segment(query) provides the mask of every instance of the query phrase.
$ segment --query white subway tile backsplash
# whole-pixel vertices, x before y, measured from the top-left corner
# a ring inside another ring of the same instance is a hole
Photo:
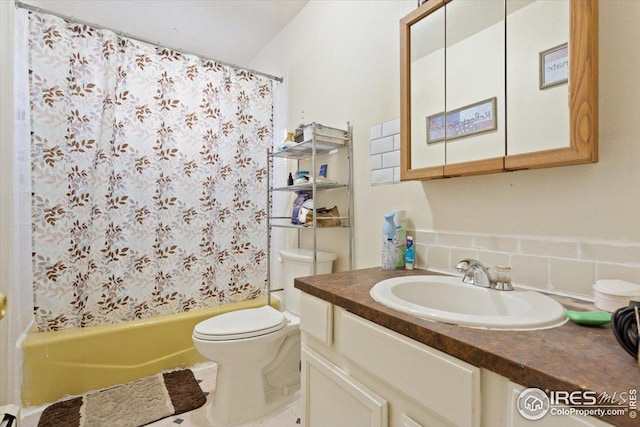
[[[371,127],[370,132],[370,140],[378,139],[382,137],[382,124],[378,124],[376,125]]]
[[[371,155],[383,153],[393,151],[393,137],[386,137],[384,138],[370,141],[370,147],[371,151],[370,152]]]
[[[450,264],[449,249],[444,247],[438,246],[426,245],[427,247],[426,268],[445,269],[450,269]]]
[[[401,180],[401,175],[400,168],[399,166],[393,168],[394,172],[394,183],[399,183]]]
[[[581,251],[581,258],[584,259],[594,260],[617,263],[627,263],[638,264],[640,267],[640,245],[612,245],[592,243],[581,243],[580,247]]]
[[[399,118],[371,127],[370,132],[370,147],[372,178],[372,185],[376,185],[400,182],[400,125]]]
[[[478,251],[473,249],[451,248],[450,251],[450,260],[451,264],[448,268],[454,270],[456,264],[460,261],[464,259],[478,259]]]
[[[438,237],[438,244],[448,246],[467,247],[473,247],[473,237],[470,235],[463,234],[441,233],[437,233]]]
[[[595,282],[595,263],[590,261],[583,261],[560,259],[550,258],[550,283],[553,291],[574,295],[586,297],[592,297],[592,287]]]
[[[377,185],[382,184],[393,183],[393,170],[394,169],[390,168],[385,169],[371,170],[371,181],[372,185]]]
[[[401,119],[397,118],[396,119],[385,122],[382,125],[382,135],[383,137],[401,133],[400,132],[400,120]]]
[[[601,263],[596,263],[596,280],[607,279],[618,279],[640,284],[640,267],[634,267],[617,264]]]
[[[516,252],[518,248],[518,240],[514,238],[501,237],[497,236],[475,236],[474,239],[475,247],[482,249],[494,251],[512,252]]]
[[[411,231],[407,233],[415,238],[416,243],[427,244],[436,244],[436,233],[428,231]]]
[[[512,278],[512,282],[517,285],[518,284],[525,286],[536,287],[542,289],[548,289],[549,283],[549,260],[547,257],[543,257],[520,255],[512,255],[511,258]]]
[[[423,244],[414,243],[414,268],[422,268],[426,269],[428,265],[427,262],[427,255],[428,253],[427,246]]]
[[[394,144],[394,150],[400,150],[400,134],[398,134],[393,136]]]
[[[384,153],[382,155],[382,167],[386,168],[391,167],[399,167],[400,165],[400,152],[398,151],[390,151],[392,152]]]
[[[505,266],[510,266],[510,257],[509,253],[503,252],[498,252],[479,250],[478,253],[478,260],[482,262],[488,268],[493,267],[498,265]]]
[[[373,170],[382,168],[382,155],[380,154],[375,154],[377,155],[372,155],[370,156],[371,164],[371,169]]]
[[[520,239],[520,251],[525,254],[535,255],[550,256],[566,258],[571,258],[578,259],[578,242],[568,242],[550,241],[538,240]]]
[[[599,279],[621,279],[640,284],[640,242],[600,241],[586,241],[582,238],[550,237],[502,235],[476,235],[469,233],[427,230],[409,230],[409,234],[415,237],[417,253],[420,247],[426,263],[416,263],[417,267],[451,270],[456,262],[463,258],[477,258],[489,268],[499,265],[511,266],[513,284],[554,291],[559,293],[588,298],[592,296],[592,285]]]

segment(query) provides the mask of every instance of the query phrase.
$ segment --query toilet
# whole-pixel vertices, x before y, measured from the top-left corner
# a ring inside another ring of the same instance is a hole
[[[207,411],[208,422],[216,426],[228,426],[256,419],[284,406],[297,398],[297,392],[300,386],[300,334],[299,325],[300,291],[293,287],[294,278],[313,275],[313,251],[304,249],[289,249],[279,251],[283,264],[285,311],[281,312],[270,306],[240,310],[216,316],[201,322],[195,326],[192,337],[196,349],[202,356],[218,364],[215,395]],[[316,251],[316,274],[331,273],[335,254]]]

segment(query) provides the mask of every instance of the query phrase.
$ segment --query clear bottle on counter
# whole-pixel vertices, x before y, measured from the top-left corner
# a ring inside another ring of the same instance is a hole
[[[395,240],[396,260],[396,268],[405,268],[406,244],[407,237],[406,228],[406,212],[403,210],[399,210],[394,212],[396,213],[395,218],[396,232],[394,240]]]
[[[383,234],[382,249],[382,268],[386,270],[392,270],[396,268],[396,246],[394,241],[396,234],[396,228],[394,219],[395,211],[390,211],[384,215],[385,221],[382,230]]]

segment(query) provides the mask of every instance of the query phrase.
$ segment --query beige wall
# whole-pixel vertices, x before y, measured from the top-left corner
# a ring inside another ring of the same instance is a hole
[[[317,122],[336,127],[343,127],[348,120],[354,127],[354,155],[356,236],[356,267],[380,265],[382,213],[391,209],[407,209],[413,213],[410,201],[417,198],[406,195],[408,190],[422,192],[420,183],[371,187],[370,176],[369,136],[371,126],[399,117],[399,68],[398,63],[399,19],[415,7],[415,1],[311,1],[252,63],[252,67],[285,77],[289,94],[288,125],[291,130],[301,122]],[[346,269],[347,243],[344,237],[322,231],[322,236],[334,240],[321,239],[320,248],[338,253],[339,257],[338,269]],[[415,200],[417,207],[424,206],[424,195]],[[327,193],[325,201],[332,195]]]
[[[640,81],[636,74],[640,67],[640,50],[630,49],[629,40],[640,40],[640,28],[635,17],[640,16],[640,2],[600,0],[600,162],[595,164],[423,182],[413,182],[371,187],[369,168],[369,130],[374,125],[399,116],[399,56],[398,47],[399,19],[415,7],[415,0],[404,1],[311,1],[289,25],[254,61],[252,65],[267,72],[287,76],[289,92],[289,125],[293,127],[300,122],[304,110],[304,120],[336,125],[350,119],[354,127],[356,230],[356,266],[363,267],[380,265],[380,240],[383,212],[392,209],[405,209],[412,229],[501,235],[529,236],[536,239],[613,240],[636,245],[640,244],[640,227],[637,220],[640,209],[640,120],[640,103],[633,94],[640,94]],[[638,259],[630,261],[632,265],[640,264]]]

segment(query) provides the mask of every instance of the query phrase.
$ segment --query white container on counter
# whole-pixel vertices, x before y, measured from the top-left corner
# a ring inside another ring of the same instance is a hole
[[[613,312],[620,308],[629,306],[629,300],[636,300],[640,301],[640,285],[622,280],[609,279],[611,280],[600,280],[593,286],[594,292],[594,304],[598,309]]]

